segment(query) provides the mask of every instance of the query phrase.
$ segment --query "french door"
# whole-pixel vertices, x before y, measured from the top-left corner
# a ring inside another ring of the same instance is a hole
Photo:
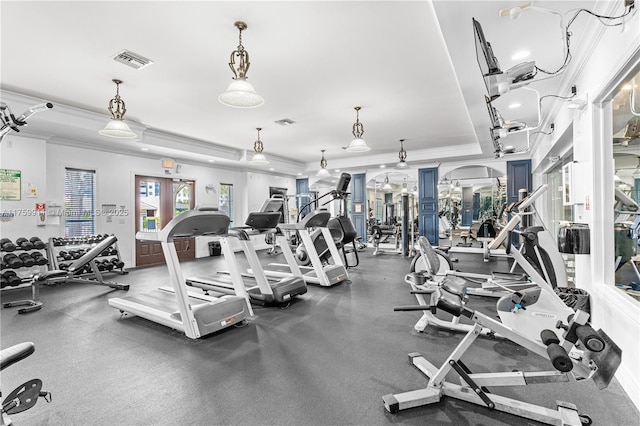
[[[159,232],[175,216],[186,210],[193,209],[195,204],[194,181],[179,180],[135,175],[135,209],[136,221],[135,232]],[[136,240],[136,266],[147,266],[165,263],[164,257],[160,242]],[[174,242],[179,259],[195,258],[195,237],[174,239]]]

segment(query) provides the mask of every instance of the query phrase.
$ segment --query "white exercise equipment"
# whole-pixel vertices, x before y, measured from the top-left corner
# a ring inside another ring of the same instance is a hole
[[[183,332],[188,337],[194,339],[213,333],[242,322],[249,316],[253,315],[246,290],[232,249],[228,240],[229,217],[212,207],[198,207],[193,210],[186,211],[175,217],[159,232],[138,232],[135,239],[160,242],[169,272],[172,287],[162,287],[152,292],[109,299],[109,306],[119,309],[122,315],[132,314]],[[219,237],[224,257],[231,274],[235,295],[226,295],[219,297],[211,297],[195,291],[189,291],[182,273],[174,242],[174,238],[191,237],[203,235]]]

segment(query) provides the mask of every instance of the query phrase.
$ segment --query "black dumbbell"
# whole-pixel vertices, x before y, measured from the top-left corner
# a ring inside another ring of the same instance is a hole
[[[27,238],[21,237],[17,239],[16,240],[16,245],[19,249],[26,250],[32,250],[34,247],[33,243],[30,242]]]
[[[67,260],[73,260],[73,256],[69,253],[66,251],[60,251],[58,254],[62,259]]]
[[[36,264],[35,259],[29,254],[31,253],[20,253],[18,256],[19,258],[22,262],[24,267],[30,267]]]
[[[49,263],[48,260],[42,253],[38,252],[33,252],[32,254],[31,252],[31,257],[35,260],[36,264],[42,266],[42,265],[46,265]]]
[[[36,236],[37,237],[31,237],[29,241],[32,243],[35,249],[43,249],[47,246],[46,245],[40,238]]]
[[[3,272],[2,276],[6,282],[5,286],[16,286],[20,285],[22,281],[20,277],[13,271],[7,271]]]
[[[123,268],[124,266],[124,262],[121,261],[116,258],[112,258],[110,262],[114,265],[115,268]]]
[[[69,264],[65,263],[61,263],[58,265],[58,269],[67,271],[69,267]]]
[[[16,246],[10,239],[6,238],[2,238],[1,240],[0,238],[0,248],[2,251],[9,252],[15,251],[17,247]]]
[[[73,250],[69,251],[69,253],[72,257],[74,259],[79,259],[82,255],[81,250]]]
[[[19,268],[23,266],[23,262],[21,261],[19,257],[12,253],[8,254],[6,254],[3,258],[3,260],[7,266],[8,267],[14,269],[15,269]]]
[[[110,271],[114,269],[115,265],[108,260],[104,260],[103,263],[107,271]]]

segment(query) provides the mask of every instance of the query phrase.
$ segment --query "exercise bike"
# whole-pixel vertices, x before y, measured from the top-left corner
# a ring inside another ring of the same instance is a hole
[[[13,424],[9,416],[23,412],[31,408],[36,405],[38,398],[42,397],[46,402],[51,402],[51,392],[42,391],[42,381],[39,379],[33,379],[19,386],[10,393],[3,401],[0,416],[0,426],[6,426]],[[35,345],[30,342],[23,342],[0,351],[0,371],[30,356],[35,350]]]

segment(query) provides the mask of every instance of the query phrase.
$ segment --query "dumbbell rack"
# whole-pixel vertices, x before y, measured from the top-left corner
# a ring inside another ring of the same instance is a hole
[[[78,258],[93,247],[107,236],[96,235],[91,236],[68,238],[49,238],[48,247],[51,269],[56,270],[65,269]],[[108,260],[115,266],[110,270],[101,270],[101,273],[118,273],[124,275],[128,273],[120,256],[120,251],[116,242],[107,249],[103,255],[99,256],[96,260]],[[66,260],[62,255],[63,251],[69,254],[75,253],[75,257]],[[85,276],[92,275],[94,272],[80,273],[79,276]]]
[[[12,268],[3,262],[0,268],[0,274],[3,274],[8,271],[14,271],[20,280],[18,284],[4,286],[1,290],[11,290],[19,288],[23,288],[31,286],[31,279],[33,275],[46,271],[48,268],[46,264],[42,265],[22,266],[17,268]],[[45,247],[39,249],[33,248],[25,249],[17,246],[15,250],[11,251],[0,250],[0,258],[4,258],[5,255],[12,253],[18,256],[23,253],[30,253],[39,252],[42,256],[47,257],[48,247],[45,242]],[[49,265],[52,263],[49,260]]]

